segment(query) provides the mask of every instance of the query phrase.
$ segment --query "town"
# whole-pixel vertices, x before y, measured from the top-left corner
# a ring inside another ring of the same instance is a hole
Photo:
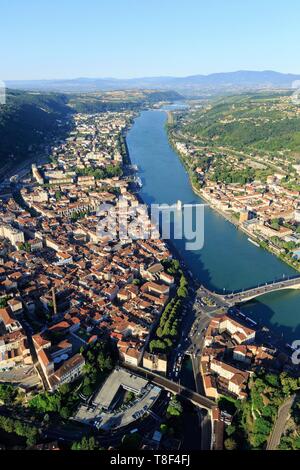
[[[297,156],[297,151],[292,148],[292,137],[283,151],[279,145],[276,151],[268,142],[273,136],[273,129],[277,125],[286,126],[287,131],[299,117],[299,106],[293,104],[290,97],[278,94],[270,98],[262,94],[258,102],[249,95],[248,99],[225,100],[224,109],[218,111],[218,105],[193,103],[188,111],[173,113],[173,124],[169,126],[169,139],[183,160],[190,174],[194,190],[216,210],[247,234],[249,241],[269,250],[298,271],[300,268],[300,209],[300,168]],[[249,136],[251,125],[262,138],[266,134],[269,138],[255,148],[255,140],[252,146],[247,143],[241,144],[244,135]],[[216,110],[217,114],[215,118],[215,134],[208,137],[205,133],[210,121],[209,115]],[[232,125],[236,129],[234,135],[241,134],[241,140],[231,137]],[[228,134],[232,140],[232,144],[225,144]],[[202,126],[205,131],[200,131]]]
[[[145,239],[141,233],[152,225],[145,206],[142,210],[137,191],[140,183],[130,162],[126,146],[125,135],[136,115],[132,110],[93,114],[75,114],[73,127],[67,139],[53,147],[47,163],[32,166],[28,173],[10,177],[10,194],[3,198],[0,208],[0,379],[4,404],[20,401],[25,411],[45,412],[58,411],[61,418],[79,427],[70,437],[62,431],[50,431],[48,422],[27,443],[32,446],[58,446],[57,438],[73,442],[79,449],[87,435],[93,434],[91,446],[95,446],[94,433],[103,447],[118,446],[125,436],[130,443],[136,434],[145,433],[144,439],[134,441],[145,449],[179,449],[182,437],[169,433],[165,413],[172,419],[182,414],[182,406],[194,406],[202,429],[200,449],[223,449],[225,426],[232,426],[233,415],[218,406],[218,400],[224,396],[236,400],[247,400],[252,376],[261,370],[289,373],[293,370],[287,345],[275,345],[270,332],[264,334],[262,327],[247,319],[225,299],[221,299],[196,283],[165,241],[156,236]],[[257,195],[255,186],[245,185],[242,195],[229,197],[230,185],[222,197],[222,186],[207,183],[204,190],[222,210],[228,202],[240,212],[241,221],[255,227],[248,216],[250,200],[258,202],[267,218],[279,216],[280,210],[269,204],[271,190],[278,188],[274,180],[268,193]],[[113,238],[108,230],[99,230],[99,221],[110,221],[110,208],[117,208],[122,213],[126,205],[125,218],[132,222],[134,212],[138,211],[140,225],[134,225],[130,237],[121,238],[121,226],[114,227],[119,237]],[[182,363],[185,355],[191,356],[197,390],[192,391],[180,383]],[[285,211],[293,217],[299,212],[292,196],[285,194]],[[291,237],[291,229],[283,234]],[[107,437],[114,431],[114,439]]]

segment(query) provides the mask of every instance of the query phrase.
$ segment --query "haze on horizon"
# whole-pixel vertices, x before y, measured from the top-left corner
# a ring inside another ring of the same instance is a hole
[[[46,2],[12,0],[1,5],[2,23],[0,33],[2,48],[2,59],[0,65],[0,80],[69,79],[81,77],[102,78],[110,77],[123,78],[174,76],[178,77],[241,70],[272,70],[284,73],[300,73],[296,59],[299,55],[300,33],[298,22],[300,14],[300,3],[296,0],[275,3],[271,0],[252,0],[248,5],[238,0],[213,0],[209,2],[202,0],[153,0],[147,3],[136,0],[70,0]]]

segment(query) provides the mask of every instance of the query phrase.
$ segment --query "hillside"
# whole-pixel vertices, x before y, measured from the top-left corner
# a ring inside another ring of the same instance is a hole
[[[211,105],[201,110],[191,113],[189,121],[185,127],[186,131],[195,136],[206,141],[211,145],[229,147],[240,150],[275,151],[289,151],[300,156],[300,105],[294,105],[290,98],[289,94],[275,94],[259,93],[257,94],[245,94],[217,100]]]
[[[7,94],[7,101],[6,105],[0,107],[0,158],[2,173],[14,165],[13,164],[27,158],[34,153],[43,152],[45,145],[50,145],[56,138],[64,136],[66,126],[61,123],[71,118],[71,110],[67,104],[67,100],[65,96],[57,94],[48,94],[43,95],[9,91]]]
[[[162,101],[171,101],[182,98],[178,93],[170,91],[141,90],[128,92],[120,91],[116,92],[81,94],[43,93],[8,90],[7,95],[6,105],[0,106],[0,177],[16,164],[37,154],[45,154],[46,148],[56,143],[57,139],[64,139],[72,123],[72,117],[75,112],[88,113],[95,113],[107,111],[115,111],[127,109],[136,109]]]

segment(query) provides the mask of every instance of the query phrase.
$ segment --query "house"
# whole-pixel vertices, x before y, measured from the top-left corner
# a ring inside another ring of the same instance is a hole
[[[61,385],[65,383],[69,383],[73,381],[82,375],[84,364],[85,366],[85,361],[82,355],[79,353],[73,356],[69,359],[64,362],[62,366],[53,372],[52,376],[49,377],[49,381],[51,389],[55,389]]]

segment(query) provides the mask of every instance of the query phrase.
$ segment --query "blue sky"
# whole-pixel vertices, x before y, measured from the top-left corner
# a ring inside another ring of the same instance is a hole
[[[0,45],[0,79],[27,79],[91,77],[129,77],[171,75],[180,76],[247,69],[252,71],[269,69],[285,72],[300,73],[300,30],[299,26],[300,10],[300,0],[125,0],[0,0]]]

